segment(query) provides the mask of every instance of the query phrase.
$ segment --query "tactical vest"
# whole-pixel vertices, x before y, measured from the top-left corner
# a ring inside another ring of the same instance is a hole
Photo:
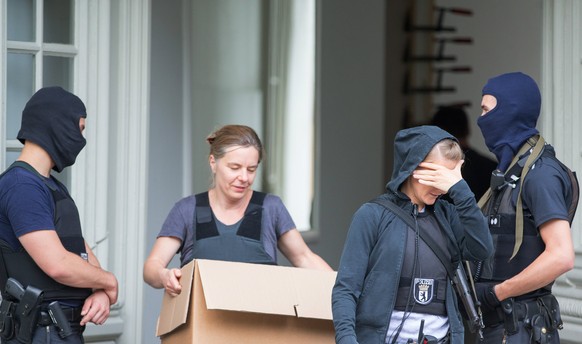
[[[430,247],[419,238],[415,238],[416,233],[414,229],[408,227],[405,253],[415,254],[418,248],[418,257],[415,264],[415,259],[405,259],[401,271],[401,276],[396,299],[395,308],[400,311],[413,311],[417,313],[422,313],[445,316],[447,315],[445,304],[447,283],[447,271]],[[417,221],[425,223],[419,223],[418,230],[426,232],[422,235],[429,235],[445,255],[446,261],[451,261],[451,255],[447,246],[447,237],[443,234],[438,222],[434,216],[427,215]],[[413,271],[422,271],[421,276],[415,275]],[[418,246],[415,240],[419,241]]]
[[[515,163],[504,175],[505,182],[492,190],[491,196],[482,208],[483,213],[487,216],[490,230],[495,246],[494,256],[487,261],[481,263],[481,267],[477,267],[476,278],[483,280],[498,281],[504,281],[518,274],[533,262],[545,250],[545,245],[535,224],[533,215],[528,208],[523,208],[523,239],[521,247],[512,258],[516,236],[516,198],[517,194],[515,189],[519,184],[527,157],[525,156]],[[569,209],[569,220],[571,225],[577,206],[578,200],[578,182],[575,174],[558,160],[550,153],[544,150],[539,154],[545,158],[554,159],[567,173],[570,179],[573,191]],[[544,290],[551,291],[552,282],[537,292],[542,294]]]
[[[90,288],[77,288],[64,285],[54,280],[41,270],[31,257],[23,248],[15,252],[7,242],[0,241],[0,287],[3,292],[7,279],[12,276],[26,288],[28,284],[44,291],[44,301],[61,300],[83,300],[93,293]],[[50,190],[54,201],[54,220],[55,230],[64,248],[88,261],[88,259],[77,207],[71,197],[66,191],[66,187],[53,177],[52,180],[56,182],[57,188],[50,183],[28,164],[17,160],[11,165],[7,171],[16,167],[24,168],[39,176]]]
[[[254,190],[251,199],[246,209],[241,223],[236,231],[227,230],[220,232],[217,227],[216,220],[209,203],[208,192],[201,193],[196,195],[196,207],[194,217],[194,227],[192,259],[207,259],[237,262],[268,264],[276,264],[274,260],[266,251],[263,245],[261,236],[262,228],[262,222],[263,204],[266,194]]]

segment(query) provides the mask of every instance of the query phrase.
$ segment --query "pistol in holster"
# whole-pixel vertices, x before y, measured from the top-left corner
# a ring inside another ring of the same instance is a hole
[[[22,343],[31,343],[33,335],[36,329],[40,310],[40,306],[43,300],[43,291],[30,285],[25,288],[15,279],[9,278],[7,281],[4,295],[6,295],[8,301],[13,303],[14,310],[6,310],[13,315],[9,321],[14,323],[13,328],[16,339]],[[7,305],[5,309],[12,308],[12,305]]]

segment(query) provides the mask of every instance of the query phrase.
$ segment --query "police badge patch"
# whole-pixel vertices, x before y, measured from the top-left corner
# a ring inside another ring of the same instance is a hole
[[[414,297],[416,302],[423,305],[427,305],[432,301],[434,293],[434,279],[414,278]]]

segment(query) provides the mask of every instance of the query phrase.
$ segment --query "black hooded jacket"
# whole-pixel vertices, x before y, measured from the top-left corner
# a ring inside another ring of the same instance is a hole
[[[408,226],[400,218],[388,211],[381,205],[373,203],[365,203],[354,214],[348,233],[332,295],[332,309],[337,343],[373,343],[384,344],[389,323],[395,303],[405,251]],[[455,243],[458,249],[455,253],[458,259],[481,259],[489,257],[493,250],[493,246],[486,222],[466,182],[461,180],[450,188],[449,195],[454,201],[455,205],[438,198],[434,205],[434,215],[451,241]],[[392,179],[387,185],[388,192],[380,197],[389,199],[407,212],[412,214],[413,205],[408,197],[399,191],[399,187],[412,173],[437,143],[446,138],[454,139],[451,135],[436,126],[422,126],[400,131],[396,136],[394,150],[394,167]],[[457,344],[463,343],[463,325],[460,318],[452,288],[449,283],[446,294],[446,306],[451,332],[451,343]]]

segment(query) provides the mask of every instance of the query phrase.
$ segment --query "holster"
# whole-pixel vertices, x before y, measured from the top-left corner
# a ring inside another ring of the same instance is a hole
[[[545,344],[552,342],[552,337],[557,335],[556,330],[563,328],[563,324],[560,314],[559,305],[557,299],[551,294],[527,300],[515,300],[511,298],[501,301],[501,306],[497,308],[500,320],[503,322],[504,328],[507,335],[513,335],[519,331],[521,325],[531,333],[531,343]]]
[[[58,301],[54,301],[49,304],[47,313],[50,317],[52,322],[58,330],[59,336],[63,339],[73,334],[73,331],[68,319],[59,302]]]
[[[13,338],[15,333],[15,328],[16,324],[13,315],[15,310],[15,306],[14,302],[4,299],[0,302],[0,337],[4,340],[9,340]]]
[[[517,333],[519,329],[518,325],[519,319],[520,321],[518,311],[516,308],[516,304],[513,298],[509,298],[500,302],[502,310],[504,315],[503,317],[504,327],[507,333],[507,334],[511,335]]]
[[[558,301],[552,294],[549,294],[532,301],[525,303],[526,309],[526,316],[524,320],[526,328],[530,329],[532,336],[532,342],[535,343],[545,344],[551,342],[551,337],[556,336],[556,330],[564,328],[560,313]]]
[[[39,289],[29,286],[28,286],[18,303],[15,309],[15,316],[18,323],[18,327],[16,333],[16,338],[22,343],[30,343],[33,335],[37,327],[38,319],[40,312],[40,305],[43,299],[43,292]]]

